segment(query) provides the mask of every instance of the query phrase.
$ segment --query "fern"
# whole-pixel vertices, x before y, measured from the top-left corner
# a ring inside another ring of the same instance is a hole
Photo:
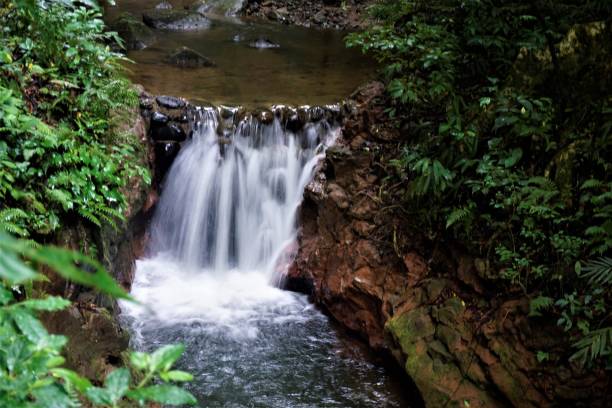
[[[88,220],[94,224],[99,227],[101,227],[101,223],[98,217],[97,217],[91,212],[82,208],[78,210],[78,213],[84,218]]]
[[[72,201],[70,193],[64,190],[58,189],[46,189],[47,197],[52,201],[54,201],[62,205],[63,209],[66,211],[73,208],[74,203]]]
[[[542,316],[541,311],[548,309],[554,305],[554,299],[549,297],[543,296],[539,296],[531,300],[530,305],[530,309],[529,316],[534,317],[538,316]]]
[[[610,358],[612,354],[612,327],[607,327],[600,329],[594,330],[572,345],[579,350],[570,357],[570,361],[576,361],[583,366],[588,365],[599,358],[604,357]]]
[[[22,221],[28,219],[28,214],[21,209],[17,208],[9,208],[4,210],[0,211],[0,230],[22,237],[28,237],[29,235],[27,229],[15,222],[20,220]]]
[[[588,278],[588,283],[592,285],[599,285],[597,286],[610,285],[612,282],[612,258],[605,257],[601,257],[601,258],[594,260],[589,261],[583,269],[582,278]]]
[[[462,222],[471,219],[473,215],[472,213],[473,209],[473,203],[470,203],[471,205],[453,209],[447,218],[446,227],[447,229],[458,222]]]

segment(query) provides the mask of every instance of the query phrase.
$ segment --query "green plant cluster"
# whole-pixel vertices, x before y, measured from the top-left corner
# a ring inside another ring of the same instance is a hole
[[[130,406],[128,401],[141,405],[147,402],[153,402],[169,405],[192,405],[197,402],[190,393],[172,383],[193,380],[189,373],[171,369],[184,350],[183,346],[175,345],[165,346],[150,354],[135,352],[131,353],[129,368],[116,369],[107,375],[102,388],[94,386],[89,380],[66,368],[62,367],[65,361],[61,353],[67,337],[49,334],[37,317],[38,312],[55,312],[69,307],[71,302],[60,297],[29,298],[25,300],[19,292],[44,276],[34,271],[33,267],[45,265],[53,269],[62,277],[94,288],[112,296],[129,299],[127,295],[98,263],[77,253],[49,246],[33,247],[28,242],[0,233],[0,345],[0,406],[9,407],[65,408],[81,406],[82,402],[88,401],[97,407],[111,407]]]
[[[462,242],[481,259],[479,274],[508,295],[535,297],[534,312],[545,309],[558,315],[558,324],[570,334],[577,349],[572,358],[586,364],[612,364],[611,268],[612,232],[612,96],[612,3],[604,0],[448,0],[404,1],[382,0],[370,10],[379,23],[366,32],[349,35],[347,43],[375,56],[383,65],[389,100],[388,114],[402,131],[401,152],[390,163],[394,177],[389,195],[402,201],[417,222],[428,231],[431,239]]]
[[[137,106],[138,97],[130,83],[121,76],[119,64],[122,57],[109,48],[117,39],[115,34],[105,32],[99,8],[90,2],[86,8],[82,2],[62,1],[13,0],[0,2],[0,148],[0,227],[22,237],[41,237],[58,229],[63,219],[79,215],[98,225],[121,218],[125,205],[122,189],[132,176],[149,180],[148,171],[134,159],[139,148],[137,139],[120,133],[118,123],[125,119],[126,113]]]

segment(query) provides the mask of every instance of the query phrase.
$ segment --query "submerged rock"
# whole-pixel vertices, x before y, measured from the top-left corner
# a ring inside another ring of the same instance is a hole
[[[215,66],[215,63],[206,57],[194,50],[184,46],[177,49],[168,56],[166,57],[165,61],[170,64],[183,68],[188,68],[211,67]]]
[[[278,44],[273,42],[268,39],[264,38],[260,38],[256,40],[249,43],[249,47],[253,48],[262,49],[278,48],[281,46]]]
[[[153,44],[156,40],[156,36],[152,30],[142,22],[137,20],[134,16],[129,13],[123,13],[111,26],[112,30],[116,31],[124,41],[127,50],[138,50],[143,49]]]
[[[210,20],[203,15],[197,12],[186,10],[162,9],[154,9],[146,11],[143,15],[143,22],[152,28],[176,31],[195,31],[210,28]]]

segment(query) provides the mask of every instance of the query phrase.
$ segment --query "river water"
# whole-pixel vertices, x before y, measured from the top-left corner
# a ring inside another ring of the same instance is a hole
[[[138,261],[131,294],[141,303],[122,303],[122,317],[132,331],[133,347],[143,350],[152,350],[167,343],[183,343],[187,350],[178,367],[194,374],[195,380],[187,386],[203,407],[409,407],[405,390],[400,381],[372,362],[359,344],[335,328],[328,318],[310,303],[306,296],[276,288],[282,272],[279,268],[288,249],[295,245],[297,212],[305,186],[312,177],[313,168],[339,135],[339,125],[322,118],[295,132],[283,128],[277,119],[266,125],[253,118],[241,121],[237,127],[219,126],[221,121],[234,121],[230,118],[222,119],[215,108],[201,108],[193,137],[182,148],[164,182],[162,194],[150,227],[150,239],[147,257]],[[129,55],[138,61],[132,69],[135,81],[145,84],[149,91],[186,96],[193,100],[232,101],[246,105],[262,102],[318,103],[339,100],[364,78],[357,73],[353,85],[343,77],[342,67],[321,65],[313,72],[303,71],[304,83],[295,89],[246,84],[253,81],[245,71],[233,79],[223,70],[217,79],[207,78],[205,72],[174,73],[175,68],[153,64],[157,68],[148,67],[147,59],[167,49],[162,39],[158,48]],[[261,53],[269,80],[278,81],[293,76],[291,64],[283,66],[266,59],[271,55]],[[286,35],[287,45],[292,37],[311,53],[317,53],[306,39],[329,35],[313,30],[300,39],[291,28],[262,24],[267,30],[295,33]],[[209,33],[192,34],[194,43],[215,42],[220,50],[228,46],[223,39],[230,31],[247,28],[237,23],[227,23],[237,25],[214,40]],[[320,92],[313,90],[312,83],[323,80],[320,71],[338,79],[336,88]],[[235,80],[236,91],[223,93],[218,82]],[[188,34],[166,33],[171,44]],[[343,49],[335,57],[337,61],[354,58]],[[219,139],[219,128],[232,129]]]
[[[197,103],[229,104],[255,107],[275,104],[314,105],[334,103],[347,96],[358,86],[374,75],[373,61],[356,50],[345,48],[344,39],[347,33],[331,29],[321,30],[277,24],[250,19],[240,19],[232,17],[210,15],[211,28],[196,32],[157,32],[157,42],[144,50],[130,51],[127,56],[137,64],[128,64],[129,74],[134,81],[143,85],[151,93],[183,96]],[[172,51],[181,46],[190,47],[215,62],[216,67],[192,69],[183,69],[166,64],[164,60]],[[110,21],[124,11],[130,12],[139,20],[143,10],[154,6],[159,1],[133,0],[118,0],[118,7],[109,9],[107,14]],[[281,46],[273,49],[257,49],[249,47],[249,43],[259,38],[266,38]],[[181,7],[181,3],[175,2],[176,7]]]

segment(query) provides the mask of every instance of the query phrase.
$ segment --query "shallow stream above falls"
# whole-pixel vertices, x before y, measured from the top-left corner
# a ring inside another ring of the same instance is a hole
[[[143,50],[129,52],[127,56],[137,64],[127,64],[132,80],[141,84],[151,93],[182,96],[197,103],[229,104],[255,107],[275,104],[316,105],[334,103],[348,96],[356,87],[372,77],[375,71],[373,61],[363,56],[358,50],[345,48],[344,37],[348,33],[334,30],[310,29],[273,23],[259,20],[209,15],[211,22],[210,27],[203,30],[188,32],[155,30],[157,38],[156,42]],[[217,66],[186,69],[176,67],[164,62],[170,53],[183,45],[200,53],[214,62]],[[119,0],[117,7],[108,8],[107,17],[110,22],[122,12],[129,12],[140,20],[143,11],[162,1],[132,0]],[[278,44],[280,48],[256,49],[248,45],[259,38],[265,38]],[[182,6],[176,1],[176,7]]]

